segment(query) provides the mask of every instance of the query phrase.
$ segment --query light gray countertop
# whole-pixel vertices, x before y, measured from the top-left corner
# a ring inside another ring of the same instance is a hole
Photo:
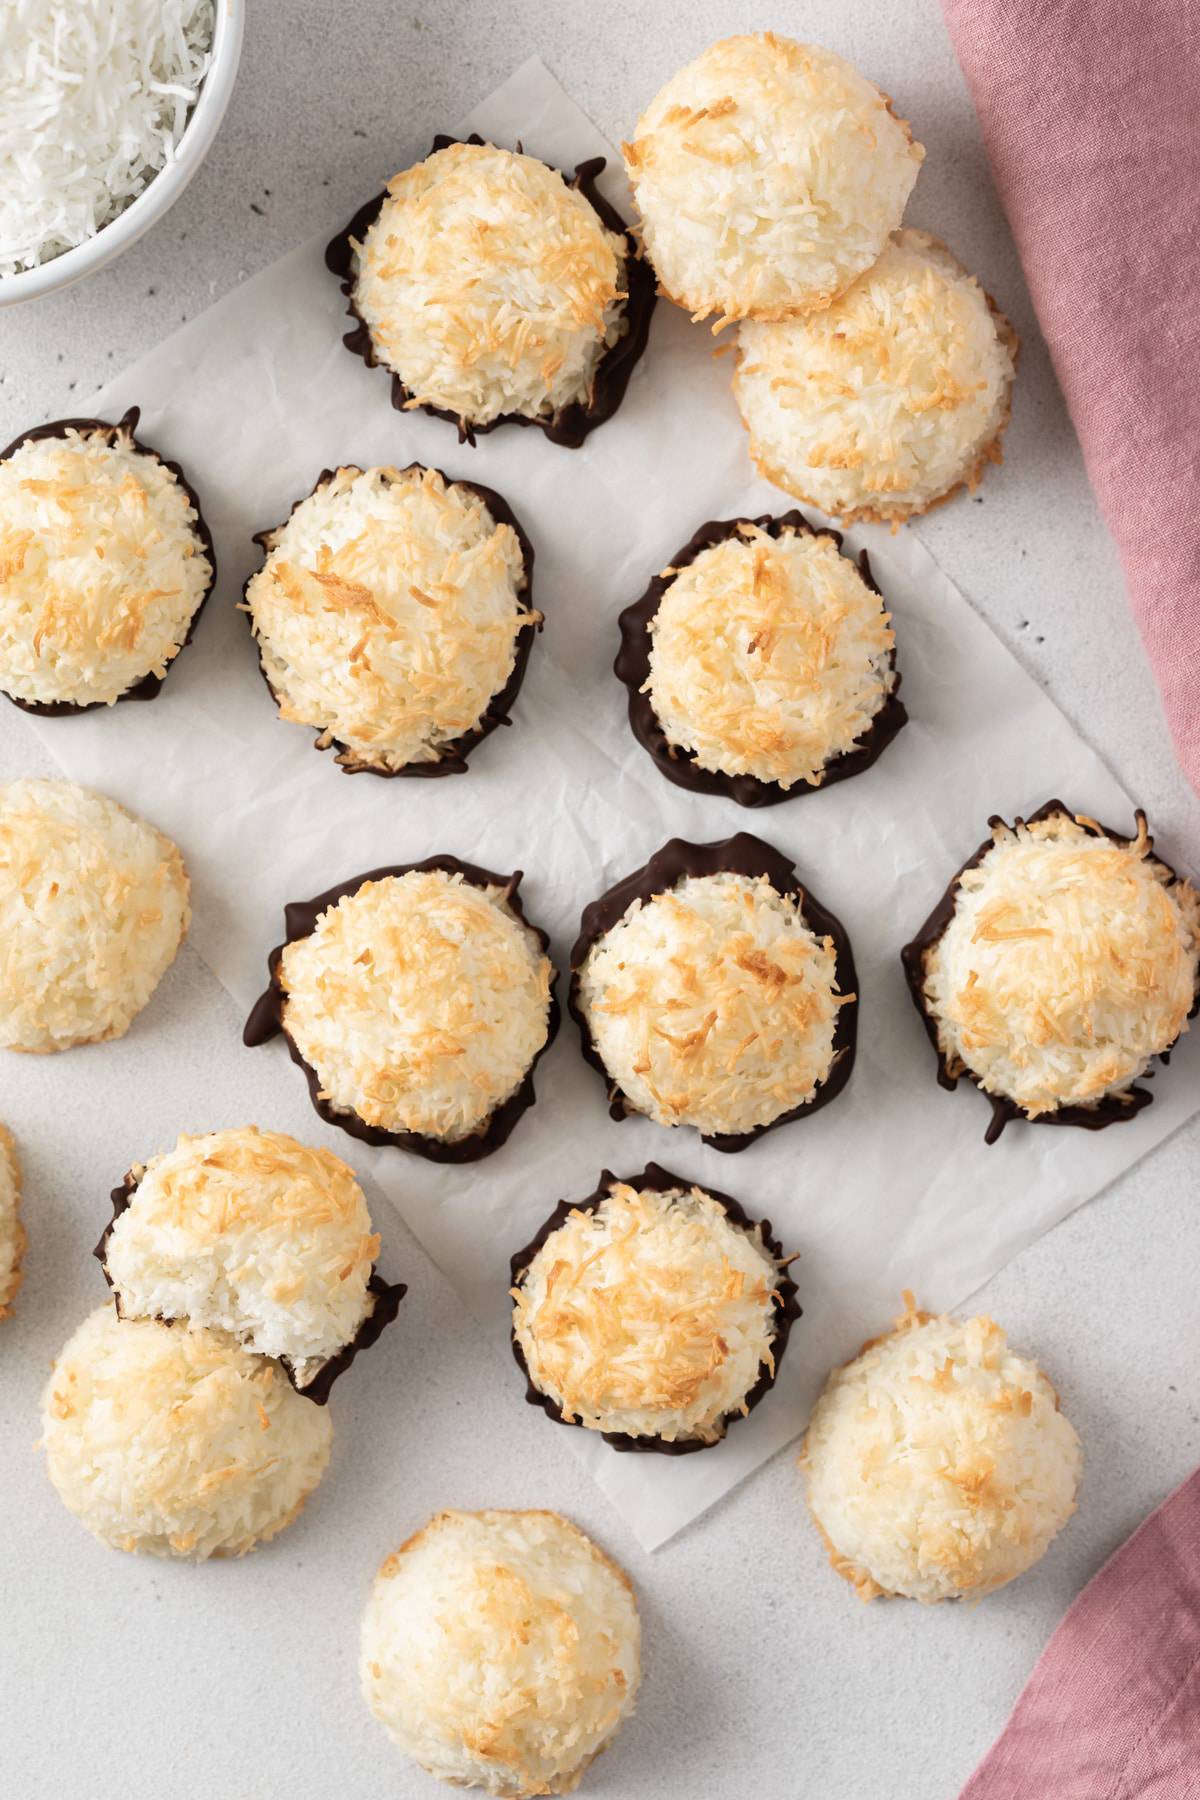
[[[1196,1121],[1002,1273],[978,1299],[1053,1375],[1084,1441],[1087,1465],[1079,1515],[1033,1574],[978,1607],[861,1606],[831,1572],[805,1518],[790,1450],[655,1557],[643,1554],[538,1411],[513,1404],[512,1373],[488,1353],[449,1287],[390,1213],[384,1219],[386,1271],[411,1283],[400,1326],[337,1396],[334,1467],[300,1523],[274,1546],[242,1563],[176,1568],[102,1552],[58,1506],[33,1450],[39,1391],[52,1355],[104,1288],[89,1253],[104,1220],[106,1192],[132,1160],[188,1129],[258,1120],[304,1135],[307,1102],[273,1062],[247,1087],[232,1001],[186,948],[147,1013],[119,1044],[60,1058],[6,1058],[0,1073],[0,1116],[16,1130],[27,1175],[28,1275],[14,1318],[0,1325],[0,1667],[6,1720],[0,1788],[15,1800],[212,1796],[214,1800],[335,1800],[358,1794],[432,1796],[434,1785],[395,1753],[361,1706],[355,1672],[358,1617],[375,1563],[439,1505],[544,1505],[565,1509],[629,1567],[643,1601],[646,1678],[639,1714],[585,1785],[600,1800],[740,1800],[755,1794],[846,1800],[950,1800],[996,1732],[1057,1619],[1109,1552],[1200,1458],[1195,1271],[1200,1262]],[[960,498],[916,528],[934,555],[1144,805],[1168,855],[1200,865],[1200,806],[1178,773],[1122,589],[989,180],[974,115],[932,0],[818,0],[801,10],[699,0],[686,10],[615,0],[602,9],[555,0],[412,7],[389,0],[253,0],[241,75],[226,124],[204,168],[167,220],[111,268],[62,296],[0,314],[0,437],[76,409],[104,379],[224,291],[323,225],[333,226],[534,51],[615,142],[676,65],[724,32],[768,26],[823,41],[849,55],[893,94],[929,151],[909,219],[942,234],[1005,306],[1026,341],[1006,459],[974,503]],[[0,775],[53,771],[17,711],[0,711]]]

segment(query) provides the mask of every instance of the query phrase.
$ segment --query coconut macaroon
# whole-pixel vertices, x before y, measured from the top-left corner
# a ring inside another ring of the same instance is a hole
[[[641,1112],[663,1126],[691,1125],[717,1149],[741,1150],[762,1131],[815,1111],[838,1093],[850,1075],[854,1051],[856,1002],[854,966],[846,933],[799,882],[791,861],[747,833],[720,844],[699,846],[673,840],[646,865],[586,910],[572,957],[571,1009],[582,1030],[584,1053],[608,1081],[613,1117]]]
[[[87,1317],[61,1351],[43,1397],[42,1441],[50,1477],[65,1506],[101,1541],[117,1549],[194,1560],[243,1554],[292,1523],[323,1474],[330,1454],[332,1429],[328,1412],[298,1395],[276,1363],[254,1356],[224,1334],[149,1321],[120,1319],[108,1304]]]
[[[248,1020],[243,1039],[257,1045],[282,1030],[294,1056],[308,1072],[314,1104],[326,1120],[373,1144],[393,1143],[440,1161],[471,1161],[500,1146],[534,1097],[532,1071],[558,1025],[546,936],[526,920],[517,895],[520,873],[507,878],[446,856],[374,872],[287,910],[288,942],[271,957],[271,985]]]
[[[844,59],[829,50],[766,33],[723,38],[675,75],[650,103],[624,153],[648,252],[664,293],[699,319],[778,319],[823,309],[878,257],[890,233],[898,227],[925,152],[879,90]]]
[[[868,768],[908,718],[896,694],[895,639],[889,614],[863,555],[858,565],[842,552],[839,534],[814,531],[799,512],[779,516],[711,522],[703,526],[620,619],[622,645],[615,671],[630,689],[630,725],[663,774],[678,785],[725,794],[746,806],[766,806]]]
[[[573,183],[533,156],[483,143],[438,138],[430,156],[399,174],[327,249],[326,264],[341,277],[360,328],[346,339],[349,348],[393,372],[393,403],[404,408],[421,407],[457,422],[464,439],[507,420],[539,424],[554,441],[574,445],[616,408],[648,330],[654,286],[618,216],[591,187],[604,159],[580,166]]]
[[[528,1398],[553,1418],[600,1432],[617,1448],[679,1452],[703,1449],[721,1440],[729,1422],[750,1412],[773,1383],[799,1305],[779,1247],[766,1222],[753,1222],[731,1197],[696,1186],[653,1164],[626,1182],[604,1171],[597,1191],[581,1203],[561,1202],[529,1247],[513,1256],[513,1349],[529,1380]]]
[[[182,471],[136,440],[137,408],[115,425],[96,420],[63,421],[29,432],[0,455],[0,689],[31,711],[71,712],[155,693],[173,659],[186,642],[214,579],[215,563],[210,536]]]
[[[976,488],[988,463],[1001,461],[1000,440],[1009,417],[1018,343],[1012,327],[977,282],[938,240],[921,231],[898,231],[878,259],[827,311],[813,317],[771,324],[748,322],[740,328],[734,392],[750,437],[750,455],[765,479],[841,520],[870,519],[896,522],[926,510],[963,486]]]
[[[506,719],[523,675],[533,630],[541,621],[529,604],[533,550],[500,495],[416,464],[405,469],[345,467],[322,477],[310,496],[298,503],[285,524],[257,538],[268,553],[264,566],[247,584],[244,603],[258,644],[262,671],[284,718],[316,729],[318,748],[338,747],[338,763],[351,772],[434,774],[465,770],[465,753]]]
[[[552,1511],[440,1512],[382,1564],[362,1621],[360,1671],[366,1704],[400,1748],[430,1774],[456,1785],[509,1797],[569,1794],[632,1711],[640,1676],[640,1621],[628,1576],[576,1527]]]
[[[21,1184],[14,1139],[9,1131],[0,1123],[0,1320],[8,1315],[23,1278],[22,1261],[27,1241],[20,1217]]]
[[[1135,837],[1125,838],[1053,800],[1025,821],[990,820],[991,836],[960,872],[903,957],[911,989],[938,1055],[942,1083],[951,1087],[965,1074],[993,1101],[990,1143],[1012,1117],[1097,1127],[1132,1116],[1153,1097],[1133,1085],[1186,1029],[1200,993],[1200,895],[1152,852],[1153,841],[1139,810]]]
[[[988,1317],[958,1320],[917,1311],[906,1294],[906,1310],[891,1333],[868,1344],[856,1359],[832,1373],[812,1415],[801,1456],[810,1508],[836,1569],[866,1600],[881,1595],[904,1596],[928,1603],[959,1597],[982,1598],[1037,1563],[1074,1510],[1082,1457],[1077,1433],[1060,1410],[1055,1390],[1038,1366],[1009,1350],[1004,1332]]]
[[[0,786],[0,1013],[0,1047],[39,1054],[121,1036],[148,1001],[176,953],[189,923],[189,884],[180,853],[168,838],[100,793],[63,780],[22,779]]]

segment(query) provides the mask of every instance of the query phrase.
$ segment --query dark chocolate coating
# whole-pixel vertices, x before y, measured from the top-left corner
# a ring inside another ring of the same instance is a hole
[[[740,833],[721,842],[698,846],[680,839],[669,840],[648,862],[583,909],[579,934],[571,952],[568,1009],[579,1028],[584,1058],[604,1077],[609,1090],[610,1114],[616,1121],[641,1112],[624,1094],[604,1065],[579,1002],[579,971],[594,943],[620,921],[629,906],[669,890],[684,878],[730,873],[752,877],[765,876],[778,893],[795,897],[802,920],[815,935],[833,940],[839,993],[856,996],[837,1010],[831,1070],[810,1100],[743,1134],[701,1134],[703,1141],[720,1152],[742,1151],[766,1132],[813,1114],[837,1097],[849,1079],[855,1058],[858,1003],[856,972],[849,937],[838,919],[823,907],[799,879],[792,861],[753,834]]]
[[[288,1032],[284,1012],[285,997],[279,983],[279,964],[286,945],[311,935],[321,914],[368,882],[409,873],[436,870],[459,874],[469,883],[480,888],[507,888],[509,908],[534,934],[543,953],[549,949],[549,936],[526,918],[518,892],[522,871],[506,877],[444,853],[415,863],[385,866],[354,877],[307,901],[288,903],[285,908],[285,942],[272,950],[268,960],[270,983],[251,1011],[243,1031],[243,1043],[252,1048],[282,1033],[293,1061],[305,1074],[313,1107],[326,1122],[371,1145],[403,1148],[436,1163],[462,1164],[482,1159],[504,1145],[522,1114],[535,1102],[534,1073],[538,1062],[553,1041],[560,1023],[560,1012],[552,981],[546,1040],[534,1056],[519,1087],[488,1116],[483,1128],[461,1139],[448,1141],[417,1132],[394,1132],[369,1125],[355,1113],[339,1109],[320,1097],[321,1083],[316,1071],[307,1063]]]
[[[779,1263],[783,1256],[782,1246],[771,1234],[770,1220],[753,1221],[737,1200],[704,1184],[691,1182],[651,1162],[640,1173],[621,1178],[604,1169],[596,1189],[581,1201],[561,1200],[528,1245],[511,1256],[511,1286],[520,1286],[527,1269],[549,1238],[574,1211],[595,1211],[615,1183],[622,1182],[634,1188],[663,1192],[698,1187],[721,1206],[733,1224],[751,1232],[759,1222],[765,1250]],[[771,1345],[774,1368],[764,1364],[755,1383],[745,1397],[745,1413],[754,1410],[776,1380],[794,1322],[802,1315],[795,1282],[780,1268],[774,1286],[775,1333]],[[615,1450],[682,1455],[708,1449],[722,1441],[728,1426],[744,1415],[735,1409],[718,1420],[721,1435],[710,1442],[701,1438],[671,1440],[616,1432],[601,1432],[602,1439]],[[566,1420],[558,1403],[535,1386],[514,1328],[510,1333],[513,1355],[526,1380],[526,1401],[541,1407],[553,1421],[585,1429],[578,1419]]]
[[[663,775],[678,786],[698,792],[728,797],[747,808],[772,806],[856,775],[871,766],[908,720],[907,710],[898,696],[899,675],[857,744],[828,761],[820,783],[798,782],[789,787],[745,773],[735,774],[701,767],[695,753],[669,741],[654,710],[650,694],[642,690],[650,677],[651,624],[676,573],[691,564],[701,552],[736,534],[740,525],[751,524],[778,540],[786,530],[832,538],[840,550],[843,540],[840,532],[816,528],[797,510],[782,515],[709,521],[700,526],[688,543],[670,559],[669,572],[655,575],[642,597],[619,614],[621,644],[613,670],[628,689],[629,724],[637,741],[646,749]],[[860,573],[871,591],[879,593],[865,549],[856,561]],[[893,645],[889,663],[894,672],[897,658]]]
[[[201,614],[212,592],[217,577],[217,563],[212,536],[203,514],[198,495],[179,464],[169,460],[134,436],[140,416],[140,407],[132,406],[116,424],[93,418],[67,418],[47,423],[23,432],[0,452],[0,462],[7,460],[26,443],[65,437],[72,430],[82,433],[106,432],[111,434],[126,431],[134,449],[159,462],[176,480],[187,495],[196,516],[192,530],[209,561],[211,572],[209,582],[190,620],[187,631],[167,673],[192,639]],[[107,702],[39,702],[23,699],[5,692],[5,697],[23,711],[47,717],[72,716],[106,706]],[[116,698],[115,705],[127,700],[150,700],[156,698],[165,678],[149,673]]]
[[[977,866],[994,846],[994,838],[988,837],[953,876],[944,893],[914,938],[900,951],[905,977],[936,1057],[938,1084],[951,1092],[964,1074],[990,1102],[991,1118],[985,1134],[986,1144],[996,1143],[1009,1121],[1019,1118],[1036,1125],[1074,1126],[1093,1131],[1131,1119],[1154,1100],[1152,1092],[1134,1085],[1127,1092],[1104,1095],[1094,1106],[1070,1105],[1031,1117],[1008,1096],[986,1092],[977,1073],[964,1066],[959,1072],[952,1069],[939,1044],[936,1013],[927,1005],[924,988],[927,954],[940,939],[954,916],[958,890],[963,874]],[[1034,824],[1057,814],[1076,820],[1076,815],[1060,801],[1052,798],[1019,823]],[[1135,841],[1091,820],[1077,820],[1094,836],[1101,836],[1123,846]],[[1179,879],[1174,869],[1160,858],[1153,859],[1169,872],[1171,883]],[[988,822],[992,829],[1006,822],[998,815],[992,815]],[[1200,982],[1190,1016],[1194,1016],[1200,1004]],[[1145,823],[1146,814],[1139,807],[1135,815],[1141,825]],[[1170,1046],[1157,1057],[1164,1064],[1169,1060]]]
[[[578,165],[569,184],[585,198],[608,230],[624,237],[626,243],[627,329],[598,364],[590,402],[574,402],[552,415],[534,418],[515,412],[502,413],[486,423],[474,424],[446,409],[420,402],[420,410],[456,425],[460,442],[474,444],[476,437],[509,423],[540,428],[551,442],[567,448],[579,448],[591,431],[612,417],[620,405],[633,370],[645,349],[656,298],[656,279],[625,222],[594,185],[607,160],[597,156]],[[384,366],[375,351],[369,327],[358,310],[355,298],[354,243],[360,243],[380,211],[386,195],[381,193],[365,204],[325,249],[326,267],[340,280],[355,327],[342,341],[370,367]],[[397,410],[410,410],[411,393],[398,375],[391,371],[391,402]],[[464,141],[441,133],[434,140],[429,156],[458,142],[480,145],[485,141],[475,133]]]
[[[349,766],[338,761],[343,772],[351,775],[364,773],[387,778],[399,776],[429,778],[467,772],[467,757],[474,748],[499,727],[511,724],[511,711],[524,679],[534,634],[542,629],[540,621],[531,628],[522,627],[517,637],[514,664],[506,683],[489,701],[477,725],[444,745],[437,760],[410,763],[399,768],[364,765]],[[509,525],[517,536],[524,564],[524,578],[519,590],[526,612],[532,612],[533,547],[519,520],[502,496],[493,489],[467,479],[452,479],[439,470],[448,484],[468,490],[482,500],[496,523]],[[338,472],[328,469],[322,471],[309,494],[294,502],[288,518]],[[255,534],[253,541],[269,553],[273,536],[284,528],[282,524]],[[277,706],[280,700],[266,672],[260,647],[255,639],[261,676]],[[321,751],[333,747],[345,753],[347,746],[335,738],[322,745],[319,732],[313,747]],[[399,472],[424,471],[426,466],[415,461]],[[243,602],[254,575],[254,571],[243,587]]]
[[[323,1364],[314,1378],[304,1387],[298,1385],[290,1358],[283,1357],[278,1360],[290,1384],[305,1398],[318,1405],[326,1405],[334,1383],[350,1366],[360,1352],[370,1348],[394,1319],[407,1289],[405,1284],[388,1284],[373,1265],[367,1289],[376,1299],[370,1314],[363,1320],[353,1338]],[[110,1289],[114,1287],[107,1264],[108,1243],[117,1220],[129,1207],[140,1182],[131,1169],[110,1195],[114,1213],[92,1253],[100,1263],[105,1280]],[[114,1290],[114,1302],[118,1317],[124,1317],[119,1299]]]

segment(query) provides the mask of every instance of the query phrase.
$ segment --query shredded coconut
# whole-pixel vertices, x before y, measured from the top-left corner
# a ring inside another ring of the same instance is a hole
[[[697,317],[778,319],[823,308],[875,261],[901,218],[925,152],[877,88],[838,54],[768,32],[722,39],[673,77],[650,104],[624,152],[648,252],[665,293]]]
[[[963,1321],[916,1312],[910,1306],[892,1333],[866,1346],[857,1358],[831,1375],[811,1419],[802,1455],[812,1515],[826,1540],[834,1566],[866,1600],[881,1594],[902,1595],[928,1603],[959,1596],[983,1597],[1038,1562],[1073,1511],[1082,1460],[1077,1433],[1059,1409],[1055,1389],[1035,1364],[1009,1351],[1005,1333],[986,1316]]]
[[[400,1748],[433,1776],[500,1796],[558,1795],[573,1792],[587,1766],[604,1749],[632,1710],[640,1675],[640,1623],[629,1579],[581,1531],[554,1512],[441,1512],[383,1563],[362,1621],[360,1670],[366,1704]]]
[[[20,1174],[13,1135],[0,1123],[0,1320],[8,1315],[22,1281],[22,1259],[26,1246],[26,1235],[20,1220]]]
[[[939,241],[918,230],[898,231],[878,259],[827,311],[813,317],[772,324],[748,322],[741,327],[734,390],[750,439],[750,453],[762,476],[833,516],[898,521],[925,510],[964,484],[974,489],[989,461],[1000,461],[1000,439],[1009,415],[1017,346],[1016,334],[976,281]]]
[[[103,795],[66,781],[24,779],[0,786],[0,1048],[45,1053],[122,1035],[150,998],[177,950],[189,924],[189,885],[180,854],[168,838]]]
[[[539,621],[521,598],[529,584],[520,542],[511,524],[497,524],[478,493],[416,464],[406,470],[340,468],[267,539],[267,564],[248,584],[246,600],[268,680],[279,701],[281,716],[317,728],[321,745],[342,745],[338,760],[349,767],[402,768],[410,763],[437,761],[447,744],[476,728],[513,671],[520,632]]]
[[[449,411],[469,425],[483,425],[508,412],[531,418],[552,417],[572,403],[590,401],[600,360],[626,329],[625,240],[605,227],[589,201],[546,165],[532,157],[484,145],[452,144],[393,178],[379,215],[356,248],[354,303],[370,332],[377,355],[410,392],[409,406],[430,405]]]

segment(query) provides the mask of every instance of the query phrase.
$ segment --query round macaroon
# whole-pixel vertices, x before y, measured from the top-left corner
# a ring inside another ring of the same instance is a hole
[[[814,531],[799,512],[781,516],[711,522],[703,526],[621,618],[622,645],[615,671],[629,688],[631,728],[664,775],[679,785],[727,795],[746,806],[768,805],[868,768],[904,723],[890,617],[863,555],[858,564],[842,553],[839,534]]]
[[[748,1413],[771,1387],[799,1308],[783,1255],[766,1222],[753,1222],[731,1197],[694,1185],[653,1164],[626,1182],[605,1171],[596,1192],[580,1203],[562,1202],[527,1249],[513,1257],[513,1349],[529,1380],[528,1398],[553,1418],[602,1433],[615,1447],[679,1453],[705,1448],[722,1440],[729,1423]]]
[[[189,923],[189,884],[180,853],[168,838],[100,793],[63,780],[22,779],[0,786],[0,989],[0,1048],[42,1053],[121,1036],[148,1001],[176,953]]]
[[[297,504],[286,523],[258,538],[268,553],[264,566],[247,584],[245,598],[265,678],[284,718],[317,730],[317,748],[338,747],[338,762],[349,771],[427,775],[463,771],[468,750],[506,720],[524,674],[532,633],[541,618],[529,605],[533,552],[513,515],[497,494],[416,464],[405,469],[345,467],[322,476],[311,495]]]
[[[181,1138],[174,1149],[135,1166],[114,1196],[115,1213],[97,1251],[123,1318],[187,1319],[193,1326],[223,1330],[251,1351],[281,1360],[297,1387],[309,1394],[334,1357],[343,1360],[394,1292],[371,1282],[381,1239],[372,1229],[367,1202],[352,1170],[332,1152],[307,1146],[288,1136],[248,1126]]]
[[[444,856],[420,864],[377,870],[287,911],[289,941],[271,957],[271,983],[243,1033],[247,1044],[263,1043],[281,1029],[308,1076],[314,1103],[324,1119],[373,1144],[395,1144],[439,1161],[471,1161],[499,1147],[534,1097],[532,1070],[558,1027],[547,936],[526,920],[517,895],[520,873],[508,878]]]
[[[1010,411],[1018,342],[1013,329],[978,283],[938,240],[921,231],[898,231],[878,259],[829,309],[818,316],[772,324],[747,322],[740,329],[734,392],[750,437],[750,453],[761,475],[785,491],[843,520],[870,519],[897,522],[928,509],[962,487],[976,488],[988,463],[1001,460],[1000,442]]]
[[[254,1356],[222,1333],[142,1320],[120,1320],[108,1304],[87,1317],[61,1351],[43,1397],[42,1441],[51,1480],[65,1506],[99,1539],[113,1548],[192,1560],[243,1554],[292,1523],[323,1474],[331,1451],[330,1413],[298,1395],[276,1363]]]
[[[466,439],[507,419],[540,425],[557,443],[576,444],[615,409],[647,333],[654,286],[619,218],[590,185],[604,160],[580,166],[573,183],[535,157],[482,143],[438,139],[430,156],[401,173],[327,250],[326,263],[341,276],[360,330],[346,340],[350,347],[393,373],[393,401],[404,408],[421,407],[455,421]]]
[[[211,537],[181,470],[135,439],[137,408],[115,425],[93,420],[64,421],[29,432],[0,455],[0,689],[28,709],[67,713],[154,693],[188,637],[215,576]]]
[[[27,1241],[20,1217],[21,1184],[14,1139],[9,1131],[0,1123],[0,1319],[8,1316],[23,1279],[22,1261]]]
[[[1134,1085],[1183,1033],[1200,997],[1200,894],[1157,857],[1141,811],[1133,839],[1123,837],[1053,800],[1025,821],[990,820],[991,836],[962,870],[903,957],[913,996],[937,1051],[944,1086],[966,1074],[993,1102],[990,1143],[1012,1117],[1096,1127],[1132,1116],[1153,1097]]]
[[[628,1576],[573,1525],[553,1511],[440,1512],[382,1564],[362,1621],[360,1670],[366,1704],[400,1748],[430,1774],[456,1785],[514,1797],[573,1793],[584,1772],[632,1712],[640,1675],[640,1621]]]
[[[756,837],[741,834],[720,844],[700,846],[673,839],[646,865],[585,910],[572,956],[571,1010],[581,1028],[585,1055],[607,1080],[613,1117],[640,1112],[664,1126],[692,1126],[716,1149],[739,1151],[765,1130],[813,1112],[837,1095],[849,1077],[854,1055],[856,1003],[854,963],[845,931],[798,880],[793,864]]]
[[[674,76],[651,102],[624,152],[647,251],[665,294],[696,317],[779,319],[823,309],[877,258],[901,218],[925,152],[883,94],[850,64],[831,51],[766,32],[721,39]]]
[[[1036,1564],[1073,1512],[1082,1459],[1077,1433],[1060,1410],[1055,1389],[1036,1364],[1009,1351],[1005,1333],[987,1317],[960,1320],[917,1312],[906,1294],[906,1310],[891,1333],[868,1344],[855,1360],[833,1372],[813,1412],[801,1456],[811,1511],[837,1571],[866,1599],[885,1594],[930,1602],[987,1595]]]

